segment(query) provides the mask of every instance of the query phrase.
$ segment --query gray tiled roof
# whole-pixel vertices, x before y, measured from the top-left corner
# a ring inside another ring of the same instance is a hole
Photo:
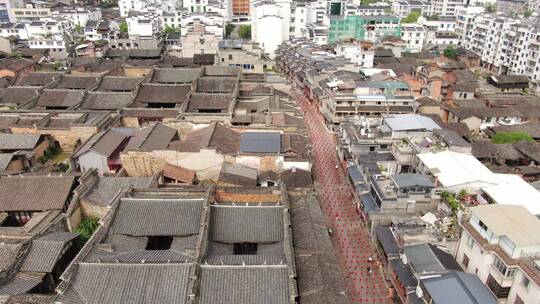
[[[0,150],[31,150],[35,148],[39,141],[42,135],[34,134],[8,134],[0,133]]]
[[[126,198],[121,200],[113,223],[111,228],[113,233],[137,236],[155,236],[159,235],[170,236],[184,236],[196,234],[199,232],[200,219],[203,206],[203,199],[161,199],[157,200],[147,199],[134,199]]]
[[[168,126],[158,123],[151,126],[145,128],[137,132],[134,137],[131,138],[129,143],[126,148],[126,150],[137,150],[148,151],[167,148],[170,142],[174,139],[177,134],[177,130]]]
[[[41,272],[48,273],[52,272],[56,264],[61,257],[65,244],[77,236],[77,234],[69,233],[54,233],[33,241],[32,242],[28,254],[20,270],[28,272]]]
[[[106,303],[111,304],[122,303],[135,303],[146,304],[157,303],[164,304],[173,303],[178,304],[187,303],[188,297],[189,274],[193,266],[189,264],[139,264],[135,265],[115,264],[79,264],[75,281],[64,294],[57,299],[66,303],[80,303],[95,304]]]
[[[113,256],[102,257],[100,261],[105,262],[130,263],[159,263],[184,262],[188,262],[192,260],[192,258],[174,250],[137,250]]]
[[[41,283],[42,279],[45,274],[41,273],[32,273],[18,272],[14,277],[7,281],[7,284],[0,287],[0,295],[14,295],[23,294],[29,291]]]
[[[273,207],[263,206],[215,206],[211,206],[210,219],[209,236],[212,241],[235,243],[240,242],[251,242],[255,243],[276,242],[283,241],[284,234],[283,219],[284,208],[280,206]]]
[[[85,198],[99,205],[105,206],[109,204],[114,197],[120,190],[129,188],[131,186],[135,188],[141,189],[149,187],[152,181],[153,177],[110,177],[102,176],[97,184],[94,188]]]
[[[286,257],[278,255],[213,255],[206,258],[205,262],[212,265],[278,265],[286,263]]]
[[[21,244],[0,244],[0,271],[4,271],[10,267],[12,263],[14,263],[18,254],[21,249]]]
[[[228,266],[223,267],[217,266],[201,266],[200,300],[199,303],[204,304],[213,304],[217,303],[226,304],[232,303],[253,304],[273,304],[290,303],[288,288],[288,271],[286,266],[273,266],[265,267],[257,266],[253,267],[245,266],[234,267]]]
[[[0,211],[32,211],[59,210],[63,209],[64,205],[70,194],[74,181],[74,177],[68,176],[62,177],[18,177],[0,178]]]
[[[13,153],[0,153],[0,172],[3,171],[5,171],[11,162],[11,161],[13,158]]]

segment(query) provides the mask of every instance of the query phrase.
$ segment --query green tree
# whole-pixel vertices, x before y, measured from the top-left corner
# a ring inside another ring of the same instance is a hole
[[[497,8],[495,4],[491,3],[490,3],[485,6],[486,11],[490,13],[495,13],[497,10]]]
[[[235,27],[235,25],[230,23],[227,23],[225,26],[225,36],[226,38],[230,38],[230,34],[234,31]]]
[[[422,15],[421,14],[420,12],[415,10],[416,11],[411,11],[406,17],[401,20],[401,23],[413,23],[417,22],[418,18]]]
[[[126,22],[123,22],[119,24],[120,33],[121,32],[125,33],[128,32],[128,26]]]
[[[529,9],[527,9],[524,13],[524,17],[527,18],[531,16],[532,15],[532,11]]]
[[[82,244],[82,245],[88,241],[96,229],[98,228],[99,224],[99,219],[95,217],[85,217],[81,222],[78,228],[74,231],[80,234],[80,240]]]
[[[457,51],[454,47],[450,46],[448,46],[445,50],[444,48],[443,54],[445,57],[454,59],[455,58],[458,56],[458,52]]]
[[[173,27],[165,26],[164,33],[166,34],[179,33],[180,31],[179,29],[173,26],[171,26]]]
[[[82,34],[84,30],[82,26],[78,24],[77,24],[74,29],[76,33]]]
[[[251,39],[251,25],[241,25],[238,30],[238,35],[239,33],[240,38],[248,40]]]
[[[491,142],[495,144],[510,144],[523,140],[531,142],[535,142],[534,141],[533,137],[529,134],[524,132],[498,132],[491,138]]]

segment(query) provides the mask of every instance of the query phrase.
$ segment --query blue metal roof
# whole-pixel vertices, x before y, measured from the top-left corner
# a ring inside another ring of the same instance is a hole
[[[277,132],[245,132],[241,134],[240,149],[241,152],[266,153],[279,153],[281,150],[281,134]]]

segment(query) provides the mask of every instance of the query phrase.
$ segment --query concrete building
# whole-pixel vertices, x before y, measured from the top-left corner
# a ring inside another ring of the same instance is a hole
[[[414,11],[420,12],[421,15],[428,16],[433,15],[434,9],[433,4],[428,1],[416,0],[401,0],[392,2],[392,12],[402,18],[406,17],[409,14]]]
[[[28,38],[28,42],[30,49],[39,49],[48,50],[50,56],[56,59],[65,59],[68,55],[68,48],[70,41],[70,39],[66,32],[70,29],[66,23],[52,20],[41,20],[39,21],[34,21],[27,26]]]
[[[366,40],[374,42],[379,42],[382,38],[387,36],[400,37],[401,31],[400,19],[395,16],[382,15],[378,16],[337,16],[330,18],[330,26],[328,36],[328,43],[333,43],[345,39],[349,39]]]
[[[145,6],[145,1],[143,0],[118,0],[118,6],[120,10],[120,16],[122,17],[126,17],[128,16],[130,11],[142,11]]]
[[[274,62],[265,56],[262,49],[255,44],[246,42],[243,40],[223,40],[219,42],[219,56],[218,65],[233,66],[241,67],[244,73],[263,73],[268,69],[272,68]]]
[[[433,14],[440,16],[457,16],[457,12],[456,10],[458,6],[463,5],[463,0],[434,0],[432,1],[433,9]]]
[[[290,36],[291,16],[291,0],[283,0],[265,1],[261,0],[259,1],[252,1],[251,6],[252,15],[251,28],[252,40],[257,43],[265,52],[271,58],[275,58],[275,52],[280,44],[284,41],[288,41]]]
[[[336,55],[345,57],[351,60],[355,64],[361,67],[366,68],[372,68],[373,66],[374,54],[375,52],[373,43],[368,41],[352,41],[350,42],[345,42],[337,43],[336,48],[335,46]]]
[[[422,51],[424,46],[427,33],[427,31],[425,27],[419,24],[402,24],[401,39],[405,41],[406,45],[404,51],[411,53],[417,53]]]
[[[492,204],[472,207],[470,219],[462,223],[463,229],[456,254],[456,259],[467,272],[475,273],[497,298],[500,303],[535,303],[540,297],[540,272],[538,268],[540,264],[540,236],[535,232],[540,230],[540,220],[521,206],[515,206]]]

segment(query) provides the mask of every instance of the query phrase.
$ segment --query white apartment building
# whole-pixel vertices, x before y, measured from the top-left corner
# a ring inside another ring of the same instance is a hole
[[[433,10],[433,14],[440,16],[456,16],[457,14],[457,10],[456,12],[457,7],[462,5],[464,4],[464,0],[432,0]]]
[[[48,49],[50,57],[57,59],[65,59],[68,54],[67,48],[69,44],[69,39],[66,32],[71,30],[68,22],[58,22],[54,20],[44,20],[42,21],[34,21],[27,26],[28,38],[28,44],[31,49]]]
[[[167,27],[180,29],[181,28],[182,18],[182,11],[163,11],[161,15],[161,21],[162,23],[164,28]]]
[[[52,15],[50,8],[34,7],[30,4],[26,6],[21,8],[11,8],[15,22],[37,20],[41,18],[50,18]]]
[[[225,17],[218,15],[209,15],[197,13],[183,13],[181,20],[179,27],[178,26],[183,37],[186,33],[196,31],[195,27],[202,25],[204,28],[204,32],[211,35],[222,38],[224,33]]]
[[[62,17],[71,21],[75,25],[83,27],[90,21],[101,21],[102,17],[101,10],[97,8],[87,9],[80,7],[72,9],[63,9],[59,11],[54,11],[52,14],[53,17]]]
[[[419,18],[418,23],[424,26],[426,30],[426,35],[424,43],[425,46],[442,45],[458,45],[460,41],[459,36],[455,31],[457,22],[455,17],[440,17],[436,20],[428,20],[424,18]]]
[[[525,18],[521,17],[509,17],[502,14],[479,13],[473,16],[458,17],[456,31],[460,36],[462,46],[481,57],[480,65],[496,74],[525,75],[529,77],[531,89],[535,92],[540,92],[540,32],[537,25],[540,17]]]
[[[25,24],[21,23],[13,24],[15,23],[4,23],[0,24],[0,36],[4,37],[15,36],[22,40],[28,40],[28,32]]]
[[[203,13],[207,12],[208,0],[183,0],[182,3],[182,7],[190,12],[199,13]]]
[[[338,43],[335,48],[336,55],[345,57],[351,60],[355,64],[363,68],[372,68],[373,66],[374,56],[375,50],[373,43],[366,41],[357,41],[359,42],[354,42]]]
[[[456,10],[456,22],[455,31],[458,35],[460,40],[460,45],[468,49],[470,49],[471,42],[473,34],[472,29],[474,23],[477,16],[485,11],[484,7],[476,6],[459,6]]]
[[[130,11],[142,11],[145,7],[145,1],[143,0],[118,0],[118,6],[120,10],[120,16],[122,17],[126,17],[128,16]]]
[[[476,274],[484,284],[488,287],[501,303],[516,304],[537,304],[540,298],[540,232],[540,220],[525,208],[521,206],[490,204],[470,208],[471,214],[470,219],[462,223],[463,230],[457,247],[456,258],[466,272]]]
[[[128,32],[130,39],[135,39],[141,37],[153,37],[161,35],[162,29],[160,18],[157,16],[150,14],[146,14],[144,15],[139,15],[126,18],[126,20],[128,27]]]
[[[290,38],[299,38],[307,36],[307,27],[309,16],[309,10],[307,6],[303,3],[293,3],[291,17]]]
[[[392,2],[392,12],[400,17],[404,18],[413,11],[417,11],[421,12],[421,15],[429,15],[427,16],[433,15],[434,9],[434,5],[428,1],[416,0],[400,0]]]
[[[251,15],[252,13],[251,28],[252,40],[255,42],[273,59],[275,56],[274,52],[283,41],[288,41],[290,36],[291,16],[291,0],[275,0],[271,1],[263,0],[256,0],[251,2]]]
[[[405,41],[406,45],[404,51],[411,53],[418,53],[422,51],[425,42],[427,31],[425,27],[419,24],[402,24],[401,39]]]

